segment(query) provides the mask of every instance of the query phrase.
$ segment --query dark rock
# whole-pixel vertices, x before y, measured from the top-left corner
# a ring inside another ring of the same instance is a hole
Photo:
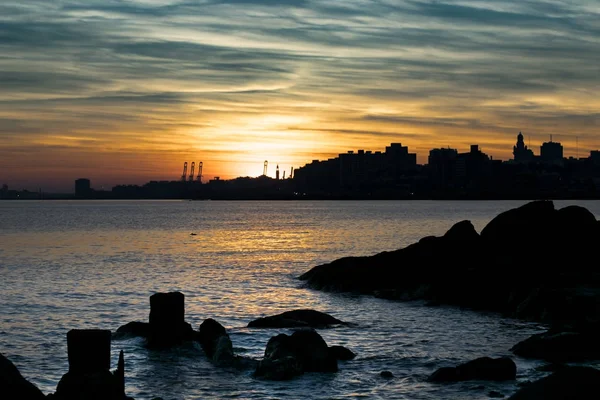
[[[387,371],[381,371],[380,376],[383,378],[390,379],[394,377],[393,373],[390,371],[385,370]]]
[[[149,336],[150,330],[150,324],[145,322],[140,322],[134,321],[126,324],[118,328],[116,332],[118,334],[117,337],[128,336],[134,336],[145,337]]]
[[[11,396],[15,399],[32,400],[41,400],[46,398],[44,394],[33,384],[25,379],[13,363],[0,353],[0,398],[11,398],[6,396]]]
[[[465,241],[471,243],[476,243],[480,240],[479,235],[476,231],[471,221],[465,220],[455,224],[444,234],[444,238],[454,241]]]
[[[456,367],[441,367],[435,371],[432,375],[430,375],[427,381],[432,382],[455,382],[460,380]]]
[[[171,292],[169,293],[155,293],[150,298],[150,311],[149,320],[150,330],[148,334],[148,345],[151,347],[168,347],[179,344],[185,341],[194,340],[195,334],[190,324],[184,321],[184,295],[179,292]]]
[[[497,391],[491,391],[488,393],[488,397],[493,398],[504,398],[505,396],[501,393]]]
[[[263,378],[263,379],[280,381],[281,380],[289,380],[304,373],[302,366],[297,358],[293,356],[285,356],[274,359],[270,359],[266,358],[261,361],[257,367],[255,374],[255,376]]]
[[[442,237],[426,237],[404,248],[365,257],[345,257],[326,264],[316,266],[299,277],[310,287],[323,290],[353,292],[394,300],[423,300],[437,304],[448,304],[475,309],[500,312],[508,316],[542,321],[556,325],[600,323],[600,271],[588,261],[597,258],[597,245],[600,241],[600,224],[589,211],[581,207],[571,206],[556,210],[552,201],[535,201],[502,213],[491,220],[479,235],[468,220],[456,224]]]
[[[590,367],[568,367],[555,372],[551,375],[529,384],[523,387],[508,399],[510,400],[585,400],[598,398],[600,391],[600,371]]]
[[[325,313],[308,309],[301,310],[288,311],[277,315],[260,318],[250,322],[247,327],[260,328],[282,328],[303,327],[322,328],[334,325],[345,325],[347,324]]]
[[[271,338],[267,344],[263,360],[259,364],[254,375],[261,377],[268,379],[289,379],[302,373],[307,372],[336,372],[338,369],[336,360],[326,343],[318,333],[311,329],[295,331],[291,336],[280,334]]]
[[[536,334],[521,342],[512,347],[511,351],[515,354],[522,357],[540,359],[556,363],[573,362],[600,359],[600,343],[597,332],[593,331],[589,332],[549,332]]]
[[[212,359],[220,337],[223,336],[228,336],[226,329],[218,322],[212,318],[208,318],[203,321],[199,328],[198,340],[207,357]]]
[[[488,380],[495,381],[512,380],[516,379],[516,364],[510,358],[504,357],[494,359],[487,357],[482,357],[454,367],[443,367],[434,372],[428,379],[429,382],[453,382],[473,380]]]
[[[232,365],[235,359],[232,343],[228,335],[224,335],[219,337],[216,344],[214,353],[212,359],[215,364],[219,366],[223,366]]]
[[[485,226],[481,232],[481,237],[488,241],[512,242],[516,245],[520,245],[537,237],[535,236],[529,236],[532,232],[537,235],[546,225],[550,225],[556,211],[552,201],[541,200],[531,202],[519,207],[503,212],[494,218]]]
[[[345,361],[354,359],[356,356],[356,354],[350,350],[343,346],[330,346],[329,349],[330,354],[336,359],[341,361]]]
[[[535,369],[536,371],[545,372],[555,372],[564,368],[567,368],[568,366],[567,364],[553,363],[549,363],[536,368]]]
[[[570,205],[556,211],[558,222],[561,226],[569,227],[569,226],[575,229],[579,229],[584,226],[594,227],[597,221],[593,213],[583,207],[574,205]]]
[[[110,330],[102,330],[90,329],[84,330],[72,329],[67,334],[68,359],[69,363],[69,372],[76,373],[82,373],[95,372],[109,370],[110,365],[111,334]]]
[[[307,329],[294,332],[291,336],[291,342],[296,356],[300,361],[305,372],[338,372],[337,360],[329,351],[328,345],[316,331]]]
[[[256,369],[259,362],[252,358],[236,355],[234,351],[231,339],[225,328],[218,322],[212,318],[208,318],[201,323],[197,332],[195,333],[194,340],[199,343],[208,359],[217,367],[232,367],[239,370]]]

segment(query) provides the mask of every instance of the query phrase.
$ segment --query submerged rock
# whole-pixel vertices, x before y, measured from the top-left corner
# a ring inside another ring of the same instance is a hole
[[[559,370],[544,378],[526,385],[509,398],[509,400],[584,400],[598,398],[600,391],[600,371],[594,368],[588,367],[568,367]]]
[[[390,379],[394,377],[393,373],[390,371],[385,370],[387,371],[381,371],[380,376],[383,378]]]
[[[290,379],[305,372],[337,372],[338,368],[336,359],[323,339],[317,332],[311,329],[305,329],[294,332],[291,336],[284,334],[280,334],[271,338],[267,344],[263,360],[259,364],[255,372],[255,376],[273,380],[279,380]]]
[[[486,380],[497,381],[512,380],[516,379],[516,364],[510,358],[504,357],[494,359],[487,357],[481,357],[455,367],[443,367],[434,372],[428,379],[429,382],[453,382],[473,380]]]
[[[0,353],[0,398],[11,399],[9,398],[29,400],[42,400],[47,397],[32,383],[26,380],[21,374],[15,365],[8,359]]]
[[[308,309],[288,311],[277,315],[260,318],[252,321],[248,324],[248,327],[257,328],[287,328],[300,327],[323,328],[335,325],[346,325],[346,323],[331,316],[325,313]]]

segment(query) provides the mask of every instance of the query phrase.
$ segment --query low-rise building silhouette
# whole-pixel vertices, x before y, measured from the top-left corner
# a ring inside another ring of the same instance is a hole
[[[86,178],[80,178],[75,181],[75,196],[78,198],[85,198],[89,197],[92,193],[91,184],[90,180]]]
[[[562,164],[564,158],[563,153],[563,146],[558,142],[553,142],[551,138],[549,142],[544,142],[540,148],[540,158],[542,162],[550,164]]]

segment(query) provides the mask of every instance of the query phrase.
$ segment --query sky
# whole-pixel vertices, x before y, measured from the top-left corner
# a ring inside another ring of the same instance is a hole
[[[275,176],[275,165],[288,172],[315,159],[326,159],[349,150],[382,150],[393,141],[403,143],[425,164],[430,148],[451,147],[465,153],[473,143],[495,159],[509,160],[519,130],[537,155],[542,142],[552,139],[563,144],[566,156],[586,156],[600,147],[600,2],[596,0],[455,0],[227,0],[1,0],[0,5],[0,182],[14,189],[72,191],[75,178],[90,178],[95,189],[108,189],[117,184],[179,179],[185,162],[204,162],[204,179],[261,175],[265,159],[269,162],[268,175]]]

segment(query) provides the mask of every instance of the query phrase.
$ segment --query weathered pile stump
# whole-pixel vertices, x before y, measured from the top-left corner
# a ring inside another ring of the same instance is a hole
[[[70,330],[67,335],[69,370],[61,379],[57,386],[53,399],[64,400],[88,399],[93,400],[121,400],[126,399],[124,384],[124,367],[123,352],[120,352],[118,368],[113,374],[110,369],[111,331],[107,330]]]
[[[190,341],[195,339],[197,335],[189,323],[185,322],[185,297],[183,293],[179,292],[169,292],[165,293],[156,293],[150,296],[150,309],[149,322],[131,322],[119,328],[116,333],[116,337],[125,335],[136,336],[146,337],[148,346],[154,348],[165,348],[180,344],[185,341]]]

